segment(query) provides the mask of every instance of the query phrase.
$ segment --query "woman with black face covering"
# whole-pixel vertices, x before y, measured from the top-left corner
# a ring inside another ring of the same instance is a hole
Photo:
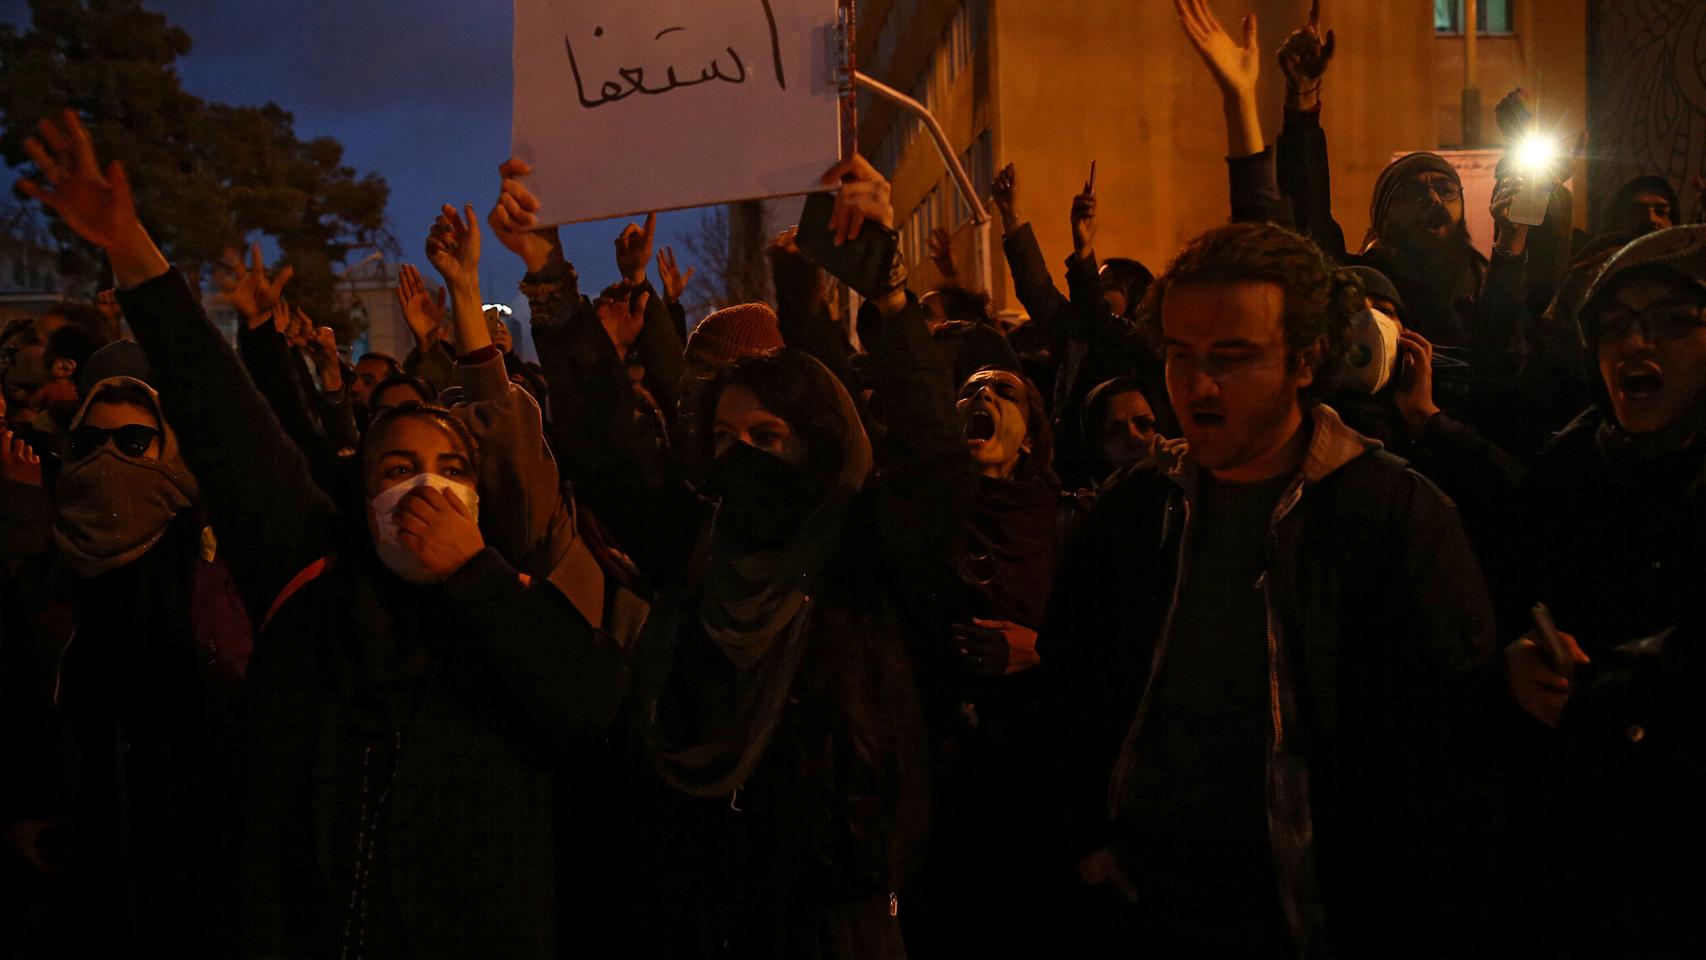
[[[76,628],[59,661],[58,703],[77,744],[77,772],[70,810],[69,872],[81,906],[99,921],[67,932],[75,949],[104,954],[219,956],[235,951],[233,850],[241,805],[237,782],[241,688],[251,646],[250,625],[201,504],[201,495],[153,389],[140,378],[148,375],[134,344],[116,344],[101,351],[109,359],[125,353],[130,376],[110,376],[95,383],[70,423],[65,463],[54,486],[54,548],[69,578]]]
[[[240,914],[247,953],[262,956],[556,957],[555,810],[568,746],[608,724],[619,704],[623,666],[617,646],[548,583],[529,585],[484,541],[478,525],[478,451],[465,425],[447,410],[425,406],[402,408],[372,422],[358,456],[367,510],[338,516],[185,280],[168,264],[137,219],[128,181],[118,163],[101,170],[81,122],[69,111],[29,144],[43,180],[22,185],[110,258],[127,320],[152,365],[163,418],[171,422],[207,506],[239,593],[259,624],[247,679],[248,733]]]
[[[905,956],[899,929],[908,861],[920,853],[928,785],[925,732],[905,647],[909,631],[938,615],[938,563],[956,524],[952,488],[967,462],[950,414],[951,398],[918,308],[895,270],[886,289],[869,292],[858,330],[870,356],[871,412],[886,430],[875,450],[844,387],[822,362],[786,350],[741,361],[711,384],[704,403],[705,489],[719,504],[688,503],[645,443],[625,447],[633,400],[611,343],[579,293],[552,231],[532,231],[533,199],[506,164],[505,198],[491,220],[501,239],[528,260],[535,338],[557,410],[577,413],[558,427],[566,459],[595,468],[577,475],[607,500],[594,504],[655,579],[668,583],[634,652],[635,816],[639,947],[627,952],[648,957],[892,958]],[[891,222],[887,183],[861,158],[833,170],[825,183],[843,178],[833,224],[850,237],[865,219]],[[600,483],[596,469],[628,481]]]

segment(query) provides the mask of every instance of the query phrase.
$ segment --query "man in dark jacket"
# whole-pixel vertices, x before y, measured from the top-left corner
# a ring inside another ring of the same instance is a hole
[[[1279,185],[1290,199],[1297,229],[1318,243],[1329,256],[1343,263],[1361,262],[1379,270],[1392,280],[1411,310],[1405,324],[1438,345],[1469,346],[1475,301],[1487,270],[1487,260],[1471,245],[1464,217],[1463,185],[1451,163],[1434,153],[1414,152],[1391,162],[1377,178],[1370,207],[1370,228],[1359,255],[1347,249],[1343,233],[1331,213],[1327,145],[1321,122],[1321,82],[1335,48],[1331,31],[1320,31],[1318,4],[1306,24],[1291,34],[1278,54],[1287,89],[1284,123],[1276,147]]]
[[[1697,865],[1700,786],[1697,629],[1703,572],[1701,487],[1706,458],[1706,225],[1656,230],[1629,243],[1605,262],[1578,315],[1588,368],[1596,372],[1599,400],[1539,453],[1524,485],[1517,552],[1524,558],[1512,601],[1549,605],[1563,646],[1555,653],[1534,633],[1505,649],[1510,694],[1534,721],[1517,744],[1511,798],[1543,813],[1531,823],[1512,822],[1512,941],[1551,956],[1699,956],[1698,885],[1675,881],[1700,875]],[[1553,942],[1536,943],[1536,929],[1547,931]]]
[[[1153,334],[1164,346],[1168,390],[1183,427],[1186,449],[1130,472],[1102,495],[1063,571],[1038,654],[1059,665],[1082,727],[1073,737],[1081,876],[1090,883],[1111,883],[1141,905],[1139,919],[1157,955],[1324,956],[1471,955],[1477,947],[1490,870],[1486,852],[1498,810],[1479,727],[1497,698],[1491,659],[1492,614],[1481,574],[1451,503],[1426,481],[1311,401],[1320,367],[1340,348],[1345,321],[1332,319],[1327,262],[1314,245],[1272,224],[1238,224],[1211,231],[1188,244],[1153,288],[1146,306]]]

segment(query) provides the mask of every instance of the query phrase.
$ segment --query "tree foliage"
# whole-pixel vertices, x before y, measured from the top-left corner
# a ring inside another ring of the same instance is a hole
[[[26,163],[23,145],[39,120],[66,105],[80,112],[103,160],[122,160],[130,174],[142,218],[167,256],[195,277],[254,234],[270,236],[295,272],[288,297],[346,340],[357,334],[360,321],[337,288],[337,269],[354,249],[395,247],[383,218],[389,188],[376,174],[361,175],[343,163],[343,145],[329,137],[299,139],[292,115],[276,105],[236,106],[206,101],[185,91],[173,63],[192,49],[189,35],[135,0],[32,0],[29,30],[0,25],[0,156],[15,167]],[[56,223],[53,229],[65,252],[63,271],[94,286],[103,270],[100,255]]]

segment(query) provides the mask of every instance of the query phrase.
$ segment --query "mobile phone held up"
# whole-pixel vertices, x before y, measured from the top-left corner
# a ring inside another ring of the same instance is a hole
[[[816,192],[808,195],[800,215],[796,244],[802,252],[829,273],[866,298],[871,298],[888,292],[890,273],[898,241],[896,232],[868,219],[863,223],[857,236],[836,247],[830,225],[835,203],[834,192]]]

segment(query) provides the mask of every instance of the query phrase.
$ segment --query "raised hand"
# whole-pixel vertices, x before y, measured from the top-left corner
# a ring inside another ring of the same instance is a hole
[[[306,350],[313,334],[313,323],[304,312],[281,301],[276,307],[273,314],[276,322],[282,323],[282,331],[289,346],[294,349]]]
[[[1534,117],[1532,109],[1532,97],[1525,88],[1518,86],[1500,100],[1495,108],[1495,117],[1497,126],[1508,141],[1516,141],[1532,132],[1534,127]]]
[[[530,166],[522,160],[511,158],[500,165],[501,188],[498,200],[488,217],[488,221],[500,243],[522,259],[528,272],[536,273],[555,263],[564,262],[559,231],[554,227],[539,227],[535,216],[540,207],[539,201],[523,183],[523,178],[532,171]]]
[[[1246,15],[1242,22],[1243,42],[1235,42],[1223,29],[1205,0],[1173,0],[1181,26],[1221,90],[1228,136],[1229,156],[1233,158],[1249,157],[1262,152],[1264,146],[1256,100],[1256,83],[1259,76],[1260,64],[1255,13]]]
[[[43,482],[40,458],[27,443],[8,429],[0,429],[0,480],[32,486],[41,486]]]
[[[893,230],[894,212],[891,200],[891,185],[862,155],[855,154],[832,167],[820,180],[824,185],[839,184],[829,226],[836,246],[857,238],[866,221],[874,221],[889,230]],[[885,316],[898,312],[906,306],[904,269],[893,269],[887,282],[888,290],[872,299]]]
[[[246,267],[241,257],[235,249],[226,249],[222,261],[225,270],[220,275],[220,285],[228,300],[251,329],[260,326],[270,316],[273,306],[281,301],[283,288],[293,276],[293,266],[286,265],[270,278],[265,267],[259,242],[251,244],[249,263]]]
[[[99,291],[96,296],[95,305],[115,326],[123,320],[122,309],[117,301],[115,288],[106,288]]]
[[[399,282],[396,293],[406,322],[418,345],[422,348],[440,338],[445,314],[446,289],[441,287],[435,296],[429,293],[417,268],[409,264],[404,264],[399,273]]]
[[[1210,8],[1207,0],[1173,0],[1184,31],[1225,96],[1253,94],[1259,74],[1260,58],[1257,42],[1257,23],[1255,14],[1247,14],[1242,21],[1243,42],[1235,42],[1222,27]]]
[[[804,257],[797,244],[798,233],[799,229],[798,225],[793,225],[781,231],[767,244],[766,252],[773,261],[798,257]]]
[[[647,215],[643,228],[629,222],[615,240],[615,253],[617,265],[622,277],[629,282],[637,284],[645,281],[646,270],[652,257],[656,223],[656,212]]]
[[[649,300],[649,294],[638,284],[624,280],[605,288],[593,305],[601,323],[620,356],[626,357],[643,329],[645,308]]]
[[[1307,22],[1289,35],[1277,54],[1279,65],[1286,81],[1288,103],[1293,109],[1308,110],[1318,105],[1321,80],[1335,51],[1335,35],[1330,29],[1323,36],[1320,30],[1320,0],[1313,0]]]
[[[320,375],[322,389],[331,392],[335,392],[343,388],[342,370],[334,331],[329,326],[312,327],[312,335],[306,346],[306,350]],[[304,314],[304,322],[309,322]]]
[[[991,186],[991,198],[1001,218],[1004,232],[1011,233],[1022,223],[1018,215],[1016,188],[1016,166],[1009,161],[993,178]]]
[[[431,230],[425,247],[429,261],[453,290],[477,284],[481,239],[472,204],[467,204],[461,214],[452,206],[444,204]]]
[[[447,579],[484,548],[484,542],[477,523],[458,497],[428,485],[412,491],[400,500],[393,514],[399,542],[421,562],[422,567],[438,581]]]
[[[1096,223],[1097,201],[1090,182],[1086,181],[1084,188],[1073,200],[1070,215],[1070,222],[1076,256],[1081,260],[1093,255],[1093,242],[1097,231]]]
[[[835,166],[822,177],[824,184],[840,184],[830,224],[836,246],[856,238],[866,220],[872,220],[891,230],[893,226],[894,213],[891,201],[891,184],[862,156],[857,154]]]
[[[659,249],[657,259],[663,298],[667,304],[677,304],[695,274],[695,268],[689,267],[684,273],[679,269],[671,247],[666,246]]]
[[[27,139],[24,149],[40,171],[40,179],[25,178],[17,182],[17,189],[53,210],[82,239],[106,251],[120,286],[130,288],[171,269],[138,219],[131,185],[121,164],[112,160],[103,171],[98,164],[91,139],[74,111],[65,109],[57,123],[46,118],[38,123],[38,136]]]
[[[953,258],[952,245],[952,234],[945,227],[933,227],[927,240],[929,257],[945,280],[953,281],[959,278],[958,270]]]

